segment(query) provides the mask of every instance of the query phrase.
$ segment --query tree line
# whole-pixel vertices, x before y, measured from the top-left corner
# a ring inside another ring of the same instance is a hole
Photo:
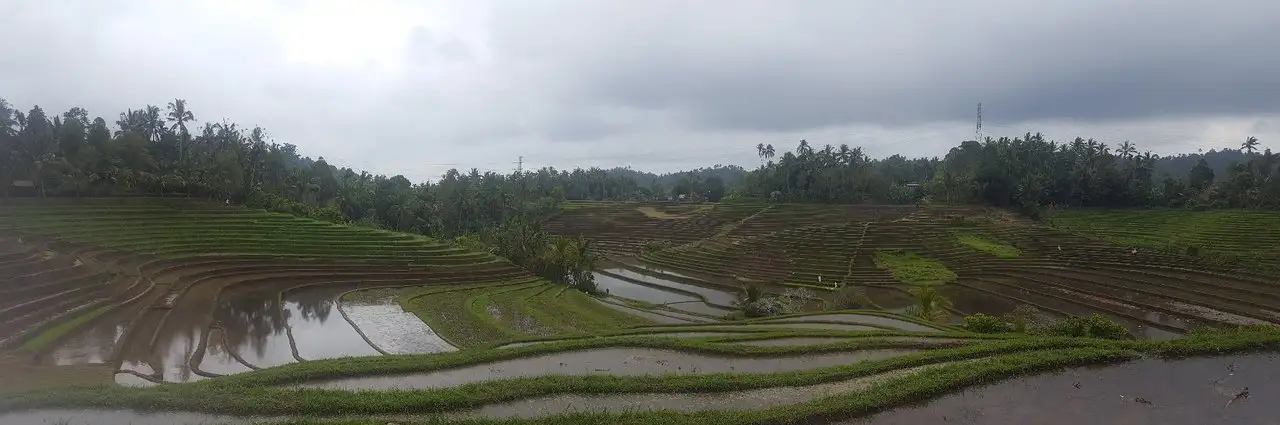
[[[1268,149],[1259,153],[1261,143],[1254,137],[1247,138],[1238,150],[1163,158],[1149,152],[1139,152],[1137,146],[1127,141],[1113,147],[1096,140],[1079,138],[1062,143],[1031,133],[1018,137],[963,142],[942,158],[907,158],[897,155],[882,159],[869,159],[860,148],[825,146],[818,150],[802,140],[794,150],[778,156],[773,145],[756,145],[763,165],[747,174],[743,185],[728,197],[797,202],[906,204],[913,203],[978,204],[1015,208],[1034,216],[1046,207],[1168,207],[1280,209],[1280,159]],[[1216,173],[1208,160],[1214,160],[1223,171]],[[1234,156],[1239,159],[1222,166],[1221,162]]]
[[[434,182],[413,182],[401,175],[385,176],[331,165],[322,157],[314,159],[301,155],[294,144],[275,142],[262,127],[244,127],[229,121],[197,123],[197,116],[183,99],[175,99],[164,107],[150,105],[121,112],[113,124],[76,106],[60,114],[49,114],[37,105],[24,112],[0,98],[0,187],[4,196],[187,196],[227,201],[327,220],[442,237],[477,234],[511,220],[549,215],[565,200],[662,200],[689,188],[673,187],[692,178],[701,183],[702,171],[662,175],[596,168],[561,170],[552,167],[508,173],[450,170]],[[649,179],[645,184],[638,183],[629,172]]]
[[[750,200],[831,203],[924,203],[979,204],[1017,208],[1034,214],[1046,206],[1105,207],[1280,208],[1280,184],[1276,156],[1249,137],[1237,151],[1162,158],[1126,142],[1113,147],[1090,138],[1058,143],[1038,134],[963,142],[942,158],[870,157],[859,147],[815,147],[802,140],[793,151],[779,153],[773,145],[756,145],[762,164],[751,172],[736,166],[718,166],[661,175],[620,168],[559,170],[552,167],[508,173],[450,170],[435,181],[415,183],[404,177],[369,174],[301,155],[295,145],[274,141],[263,127],[242,127],[230,121],[197,123],[197,116],[182,99],[125,111],[111,124],[78,106],[52,116],[36,105],[23,113],[0,98],[0,184],[4,196],[104,196],[135,195],[204,197],[333,221],[448,238],[481,234],[513,220],[537,221],[555,213],[564,200],[651,200],[681,198],[692,200]]]

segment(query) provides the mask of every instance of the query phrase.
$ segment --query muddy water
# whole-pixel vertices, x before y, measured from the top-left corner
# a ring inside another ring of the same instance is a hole
[[[150,381],[129,373],[116,373],[114,376],[114,382],[119,385],[129,387],[149,387],[157,385],[155,382]]]
[[[938,332],[937,329],[909,321],[879,316],[861,314],[841,313],[839,314],[825,314],[776,319],[765,321],[765,323],[822,321],[877,325],[907,331]]]
[[[844,422],[845,425],[884,425],[938,423],[1007,425],[1037,424],[1050,425],[1108,424],[1195,425],[1209,424],[1274,425],[1280,417],[1280,405],[1274,402],[1280,391],[1280,357],[1272,353],[1237,356],[1172,360],[1146,359],[1119,365],[1070,369],[1062,372],[1017,379],[983,387],[974,388],[915,406],[907,406],[861,419]],[[1250,396],[1231,401],[1247,387]]]
[[[236,359],[232,354],[227,345],[224,330],[215,328],[208,332],[205,350],[199,364],[199,369],[204,372],[221,375],[229,375],[253,370],[245,364]]]
[[[773,358],[753,358],[719,357],[666,350],[631,348],[607,348],[557,353],[495,362],[422,374],[350,378],[306,384],[305,387],[339,389],[410,389],[454,387],[482,381],[551,375],[613,375],[620,376],[721,373],[765,373],[815,369],[848,364],[864,360],[881,359],[909,354],[915,350],[867,350],[804,356]]]
[[[224,416],[185,412],[138,412],[126,410],[107,410],[103,409],[81,410],[59,410],[41,410],[18,412],[0,413],[0,424],[13,425],[33,425],[50,424],[73,425],[163,425],[186,424],[244,424],[262,421],[283,421],[285,418]]]
[[[213,317],[223,328],[223,342],[211,342],[210,346],[220,344],[228,356],[234,354],[239,356],[248,363],[257,367],[270,367],[295,362],[287,331],[287,320],[283,314],[278,294],[282,290],[287,289],[286,285],[255,285],[234,287],[224,292],[214,310]]]
[[[888,311],[900,313],[905,311],[908,307],[913,306],[915,302],[909,294],[898,290],[886,287],[877,287],[867,286],[865,288],[868,298],[874,303],[881,308]]]
[[[632,279],[653,284],[682,290],[698,294],[705,298],[707,302],[723,306],[732,306],[738,297],[735,295],[725,291],[694,285],[676,282],[623,268],[610,268],[605,271]]]
[[[675,309],[700,314],[715,316],[722,316],[728,314],[729,310],[708,305],[698,298],[693,296],[637,284],[601,274],[595,273],[595,281],[600,290],[605,292],[609,295],[657,304],[666,304]]]
[[[287,292],[283,298],[283,307],[285,316],[300,357],[309,360],[353,356],[380,355],[377,351],[369,344],[341,314],[336,308],[336,298],[342,293],[356,288],[348,285],[325,285],[302,288]]]
[[[999,317],[1012,312],[1017,308],[1018,303],[1009,299],[958,285],[946,285],[942,288],[942,292],[952,303],[953,307],[968,314],[982,313]]]
[[[559,414],[587,412],[612,413],[662,410],[682,412],[725,411],[751,411],[801,403],[838,394],[860,391],[891,379],[909,375],[939,365],[930,365],[830,383],[795,387],[779,387],[717,393],[647,393],[604,395],[579,395],[573,394],[531,398],[489,405],[478,409],[447,416],[465,418],[533,418]]]
[[[457,349],[446,342],[426,324],[414,314],[407,312],[395,301],[393,292],[377,297],[347,297],[342,300],[340,308],[355,325],[379,348],[391,354],[421,354],[453,351]]]
[[[138,311],[143,301],[139,301],[133,306],[115,310],[106,314],[57,343],[46,355],[42,356],[40,360],[42,364],[53,365],[104,364],[111,361],[111,357],[116,346],[128,328],[129,322]]]
[[[647,319],[655,323],[662,324],[686,324],[693,321],[650,312],[620,305],[610,302],[597,299],[594,300],[608,308]]]

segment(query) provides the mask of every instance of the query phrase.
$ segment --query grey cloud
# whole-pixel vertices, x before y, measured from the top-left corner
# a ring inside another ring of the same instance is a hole
[[[446,168],[510,169],[521,154],[530,166],[626,166],[664,171],[720,163],[755,166],[754,144],[764,142],[791,149],[801,137],[816,143],[864,145],[871,154],[941,155],[958,141],[972,136],[973,104],[982,100],[991,136],[1042,130],[1056,138],[1085,137],[1135,141],[1162,152],[1238,145],[1244,134],[1255,134],[1267,145],[1280,138],[1280,31],[1274,23],[1280,3],[1257,0],[1188,1],[1037,0],[1031,1],[664,0],[435,0],[431,1],[369,0],[368,10],[388,10],[388,20],[363,15],[352,22],[311,22],[329,42],[358,41],[340,46],[307,45],[306,54],[360,55],[363,47],[393,55],[374,66],[327,66],[291,61],[289,43],[306,42],[307,36],[280,37],[284,20],[307,15],[303,9],[343,6],[340,0],[239,1],[68,0],[56,6],[42,0],[5,0],[0,3],[0,96],[25,109],[36,103],[54,112],[78,105],[111,121],[123,110],[185,97],[200,120],[231,119],[245,126],[262,125],[281,141],[297,144],[304,154],[379,172],[402,173],[416,180],[437,176]]]
[[[733,2],[689,2],[663,1],[611,3],[568,1],[549,6],[546,1],[500,10],[496,37],[505,53],[558,63],[566,74],[581,81],[574,89],[584,104],[623,105],[654,109],[674,108],[689,111],[705,128],[771,129],[788,130],[855,122],[904,125],[970,117],[974,103],[981,100],[1011,121],[1066,117],[1109,120],[1165,116],[1275,112],[1280,109],[1280,57],[1267,53],[1280,51],[1280,34],[1271,18],[1280,14],[1280,3],[1251,1],[1202,2],[1180,1],[1114,3],[1109,1],[965,2]]]

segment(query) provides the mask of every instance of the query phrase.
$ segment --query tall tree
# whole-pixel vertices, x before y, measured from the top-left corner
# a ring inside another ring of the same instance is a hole
[[[1245,142],[1243,142],[1240,149],[1252,155],[1258,150],[1259,143],[1256,137],[1251,136],[1246,138]]]
[[[187,105],[185,99],[176,99],[167,105],[168,112],[166,116],[166,121],[172,123],[168,131],[177,131],[180,137],[179,142],[179,162],[185,172],[187,157],[187,147],[190,141],[190,134],[185,123],[195,121],[195,117],[191,111],[187,109]]]

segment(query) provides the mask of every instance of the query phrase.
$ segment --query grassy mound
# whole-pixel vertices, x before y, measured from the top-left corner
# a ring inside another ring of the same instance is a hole
[[[957,241],[961,244],[970,248],[993,255],[999,258],[1017,258],[1021,252],[1017,248],[1010,245],[989,239],[979,235],[968,233],[961,233],[957,235]]]
[[[903,283],[917,285],[931,285],[948,283],[957,279],[957,275],[940,262],[919,255],[913,252],[903,251],[880,251],[875,254],[875,262],[878,267],[889,270],[895,279]]]

